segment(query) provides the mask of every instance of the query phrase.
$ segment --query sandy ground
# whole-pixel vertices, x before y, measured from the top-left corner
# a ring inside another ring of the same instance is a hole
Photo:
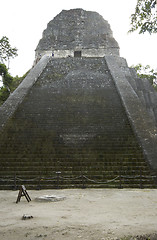
[[[86,240],[97,240],[118,239],[127,236],[132,236],[157,233],[157,190],[117,189],[70,189],[66,190],[53,190],[27,191],[32,200],[29,204],[23,196],[18,204],[15,203],[18,195],[18,191],[0,191],[0,240],[60,240],[64,239],[69,240],[81,239]],[[62,201],[54,202],[37,202],[35,198],[44,195],[54,195],[60,197],[64,196],[66,198]],[[33,218],[26,220],[21,220],[24,214],[33,216]]]

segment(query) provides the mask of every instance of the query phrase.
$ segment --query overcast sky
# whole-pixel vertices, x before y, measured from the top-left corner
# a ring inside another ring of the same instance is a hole
[[[10,66],[10,72],[13,76],[17,75],[21,76],[31,68],[35,57],[35,53],[34,51],[40,39],[41,39],[43,30],[47,28],[47,23],[51,20],[64,9],[67,10],[75,8],[83,8],[84,10],[95,11],[102,15],[104,19],[108,21],[113,32],[113,35],[119,44],[120,48],[120,56],[126,58],[129,66],[141,63],[144,65],[150,64],[156,70],[157,66],[156,56],[157,58],[157,34],[155,35],[144,34],[140,35],[138,33],[128,34],[130,20],[130,16],[134,11],[137,0],[98,0],[94,1],[82,0],[55,0],[57,1],[49,0],[3,0],[0,4],[0,40],[4,35],[9,38],[11,46],[18,48],[18,57],[12,60]]]

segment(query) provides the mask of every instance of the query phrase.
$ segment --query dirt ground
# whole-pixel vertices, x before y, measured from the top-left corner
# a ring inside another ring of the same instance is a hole
[[[141,190],[137,189],[70,189],[66,190],[53,190],[27,191],[32,200],[29,204],[23,196],[20,202],[16,204],[16,201],[19,191],[0,191],[0,240],[66,240],[75,240],[79,239],[88,240],[101,240],[130,239],[130,236],[137,236],[149,234],[156,237],[152,237],[153,240],[157,239],[157,212],[157,190],[151,190],[145,189]],[[55,202],[42,202],[36,201],[36,198],[45,195],[53,195],[66,198],[64,200]],[[21,220],[24,214],[34,217],[26,220]]]

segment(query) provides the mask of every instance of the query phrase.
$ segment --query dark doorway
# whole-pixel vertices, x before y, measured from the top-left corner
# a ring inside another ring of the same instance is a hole
[[[81,51],[74,51],[74,57],[81,57]]]

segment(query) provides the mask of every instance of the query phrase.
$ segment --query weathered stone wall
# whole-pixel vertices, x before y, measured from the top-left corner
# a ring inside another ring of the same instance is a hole
[[[130,74],[127,74],[126,77],[129,82],[134,90],[138,96],[141,102],[145,107],[146,108],[148,113],[150,117],[154,122],[157,128],[157,92],[147,79],[142,79],[138,78],[136,73],[135,69],[129,69]]]
[[[16,175],[25,180],[28,185],[28,179],[35,179],[41,176],[53,176],[60,170],[64,176],[70,176],[77,180],[75,182],[80,188],[80,183],[77,179],[82,173],[89,178],[99,181],[104,181],[116,179],[119,174],[132,176],[124,182],[126,187],[139,187],[139,181],[136,177],[142,169],[142,175],[146,176],[145,187],[153,186],[149,178],[150,170],[145,160],[142,149],[133,130],[131,123],[134,118],[128,119],[127,102],[123,95],[118,89],[114,74],[110,69],[109,61],[106,62],[105,58],[63,58],[57,59],[51,58],[44,69],[41,74],[31,87],[16,109],[7,123],[3,132],[0,136],[0,177],[2,178]],[[39,183],[47,188],[52,186],[49,180],[43,180]],[[72,181],[66,187],[76,187]],[[117,186],[117,184],[111,181],[109,186]],[[0,181],[1,190],[4,182]],[[56,187],[56,180],[54,180],[53,186]],[[122,74],[116,76],[121,78]],[[122,78],[122,81],[127,80]]]
[[[49,57],[45,56],[40,60],[40,61],[29,73],[26,77],[18,87],[9,97],[0,108],[0,132],[1,132],[9,119],[14,113],[18,107],[24,99],[27,94],[40,75],[46,66],[49,60]]]
[[[144,104],[143,105],[140,99],[132,87],[127,79],[133,77],[131,74],[126,62],[125,59],[120,58],[115,56],[106,56],[105,58],[110,72],[115,82],[116,86],[121,98],[127,114],[129,118],[135,133],[136,133],[139,140],[143,149],[143,151],[147,159],[147,160],[152,168],[157,170],[157,162],[156,158],[157,154],[157,130],[156,125],[154,121],[151,117],[148,110]]]
[[[69,59],[51,59],[46,68],[40,76],[14,114],[8,125],[5,137],[3,137],[1,148],[2,149],[9,144],[11,146],[6,151],[13,153],[15,151],[18,157],[25,158],[31,158],[32,154],[36,153],[40,159],[50,158],[55,162],[59,161],[61,165],[64,161],[79,161],[84,162],[86,158],[87,160],[95,163],[102,158],[102,163],[108,161],[115,162],[117,158],[121,162],[135,159],[138,161],[142,159],[142,152],[135,137],[129,122],[120,98],[105,61],[103,58],[83,59],[67,58]],[[8,144],[8,139],[12,140]]]
[[[98,13],[94,12],[86,11],[82,9],[73,9],[68,11],[64,10],[59,14],[51,21],[48,23],[47,28],[43,33],[42,39],[40,40],[38,45],[36,49],[36,60],[42,56],[46,53],[50,53],[54,52],[56,57],[67,57],[68,55],[73,56],[73,52],[77,50],[82,51],[82,56],[87,57],[101,57],[105,55],[105,54],[110,55],[119,55],[119,47],[116,41],[113,37],[112,32],[109,25],[107,21],[102,18]]]
[[[40,51],[40,55],[38,52],[39,59],[43,56],[45,55],[50,56],[54,55],[52,56],[55,58],[61,58],[74,57],[74,52],[76,51],[74,50],[82,52],[81,53],[81,57],[104,57],[106,55],[117,55],[118,51],[117,53],[117,48],[105,49],[104,48],[100,49],[83,49],[77,48],[79,49],[71,50],[61,50],[45,51]]]

